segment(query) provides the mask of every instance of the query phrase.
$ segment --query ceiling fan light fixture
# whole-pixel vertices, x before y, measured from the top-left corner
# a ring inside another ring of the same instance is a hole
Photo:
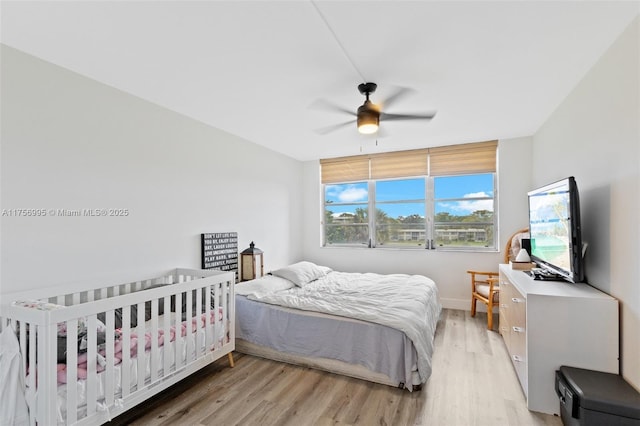
[[[367,100],[362,106],[358,108],[357,115],[357,125],[358,131],[362,134],[372,134],[377,132],[379,125],[379,121],[380,115],[379,111],[375,108],[371,102]]]
[[[362,134],[374,134],[372,133],[378,132],[377,131],[379,127],[377,123],[369,123],[367,124],[362,124],[358,125],[358,131]]]

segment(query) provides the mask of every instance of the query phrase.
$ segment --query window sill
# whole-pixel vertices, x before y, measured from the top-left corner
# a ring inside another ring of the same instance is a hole
[[[396,251],[422,251],[431,252],[435,251],[440,252],[453,252],[476,253],[498,253],[500,250],[496,248],[474,248],[474,249],[466,247],[442,247],[434,249],[428,249],[423,246],[415,247],[386,246],[368,247],[365,245],[329,245],[325,246],[321,246],[320,249],[358,249],[356,250],[365,249],[379,250]]]

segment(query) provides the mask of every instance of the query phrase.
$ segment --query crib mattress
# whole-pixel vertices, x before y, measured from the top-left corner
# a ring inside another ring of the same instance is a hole
[[[165,353],[169,356],[170,373],[176,369],[175,350],[176,341],[172,340],[159,347],[156,356],[156,362],[152,363],[152,353],[149,349],[144,352],[144,381],[147,386],[151,381],[151,372],[152,364],[157,366],[156,371],[158,377],[165,376],[163,369]],[[116,398],[116,407],[119,403],[119,400],[122,396],[122,368],[129,368],[130,383],[128,388],[132,394],[137,390],[138,378],[138,357],[132,357],[128,365],[119,364],[114,366],[114,371]],[[66,424],[67,396],[69,384],[59,383],[57,390],[57,405],[58,424]],[[82,418],[86,416],[87,388],[87,380],[80,379],[75,382],[77,399],[77,418]],[[109,411],[105,403],[106,371],[98,373],[97,406],[98,411]],[[226,340],[227,331],[220,321],[215,321],[214,326],[215,339],[221,346]],[[198,353],[205,349],[207,337],[203,334],[199,334],[199,341],[197,345],[192,344],[190,358],[195,359]],[[181,364],[184,368],[187,358],[187,347],[182,345]],[[28,396],[30,405],[35,404],[36,396]],[[151,320],[145,323],[145,329],[151,330]],[[170,313],[170,321],[175,322],[175,313]],[[158,322],[162,323],[164,316],[158,316]],[[30,409],[37,409],[34,405]]]

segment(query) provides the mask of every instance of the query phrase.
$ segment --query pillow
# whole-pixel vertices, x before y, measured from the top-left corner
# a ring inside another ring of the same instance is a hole
[[[325,276],[331,269],[327,267],[315,265],[316,264],[306,261],[302,261],[274,271],[272,271],[272,274],[279,277],[284,278],[292,282],[297,286],[302,287],[311,282]]]
[[[271,275],[268,275],[263,277],[249,281],[247,281],[236,284],[235,289],[236,294],[247,296],[250,295],[260,296],[266,294],[290,289],[296,286],[290,281],[283,278]]]

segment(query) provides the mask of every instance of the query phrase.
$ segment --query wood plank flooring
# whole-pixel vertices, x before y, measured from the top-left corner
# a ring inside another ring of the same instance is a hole
[[[500,336],[486,329],[486,314],[480,313],[472,319],[469,312],[444,309],[436,333],[432,375],[421,392],[411,392],[303,367],[295,366],[235,353],[235,368],[229,368],[226,356],[113,421],[108,425],[297,425],[563,425],[559,417],[528,411],[522,392]]]

